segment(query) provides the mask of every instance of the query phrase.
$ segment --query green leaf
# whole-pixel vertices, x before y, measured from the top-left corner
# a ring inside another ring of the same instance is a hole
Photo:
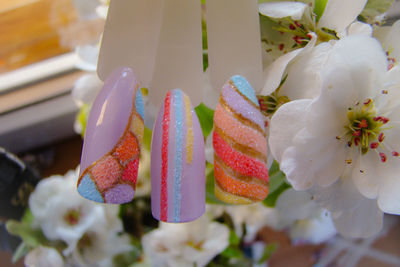
[[[243,256],[243,252],[237,247],[229,246],[220,254],[223,256],[229,258],[242,258]]]
[[[213,164],[209,163],[207,163],[206,174],[206,203],[211,204],[227,205],[227,204],[221,201],[215,196],[214,189],[215,184],[214,183],[214,173]]]
[[[26,255],[30,250],[28,246],[23,242],[17,247],[17,248],[14,254],[13,253],[12,262],[14,264]]]
[[[84,138],[85,131],[87,124],[88,117],[90,112],[91,106],[87,104],[84,104],[80,109],[77,115],[76,116],[76,121],[80,124],[82,128],[81,137]]]
[[[32,221],[33,223],[34,217],[30,209],[28,209],[30,208],[26,209],[24,214],[21,220],[21,222],[22,222],[26,224],[31,225]]]
[[[315,0],[314,5],[314,9],[313,11],[316,16],[316,20],[319,21],[323,14],[328,0]]]
[[[372,24],[375,23],[376,19],[375,18],[389,10],[392,5],[394,1],[395,0],[368,0],[367,4],[366,5],[360,15],[358,19],[366,23]]]
[[[25,244],[31,248],[34,248],[41,244],[45,243],[47,241],[43,234],[40,230],[36,229],[32,229],[29,224],[24,223],[13,220],[9,220],[6,224],[6,228],[9,233],[13,235],[19,236],[23,241]]]
[[[265,246],[262,256],[259,261],[258,264],[262,264],[269,260],[273,253],[277,250],[278,246],[278,244],[272,243]]]
[[[150,151],[151,149],[151,142],[152,134],[152,130],[151,130],[145,126],[144,129],[143,143],[145,148]]]
[[[213,128],[213,123],[214,111],[206,106],[205,104],[201,103],[201,104],[196,107],[195,106],[195,111],[198,117],[202,130],[205,140],[207,137],[211,132]]]
[[[274,192],[269,194],[267,198],[263,201],[263,204],[268,207],[275,207],[276,203],[277,200],[280,195],[286,190],[290,188],[291,188],[291,186],[285,182],[277,188]]]
[[[240,243],[240,238],[237,236],[235,231],[231,231],[230,233],[229,240],[229,244],[234,246],[238,246]]]
[[[263,201],[263,204],[269,207],[275,207],[276,202],[281,193],[282,193],[287,189],[291,187],[285,180],[286,179],[285,175],[279,168],[279,164],[275,161],[274,161],[269,170],[269,187],[270,185],[268,197]]]

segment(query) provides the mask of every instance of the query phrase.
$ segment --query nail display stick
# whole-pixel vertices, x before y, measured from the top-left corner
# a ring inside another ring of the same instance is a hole
[[[208,41],[209,71],[212,85],[215,90],[219,90],[223,86],[224,82],[234,75],[241,75],[247,78],[257,93],[262,87],[262,64],[260,31],[257,0],[207,0],[206,5]]]
[[[165,0],[164,12],[156,58],[155,69],[149,93],[150,101],[158,104],[162,102],[168,90],[179,88],[183,90],[190,98],[194,106],[198,105],[203,99],[202,39],[201,18],[201,2],[198,0]]]
[[[129,67],[134,70],[139,80],[143,86],[148,86],[153,74],[157,47],[163,13],[164,0],[112,0],[109,9],[104,31],[98,63],[98,75],[104,81],[116,68],[123,67]]]

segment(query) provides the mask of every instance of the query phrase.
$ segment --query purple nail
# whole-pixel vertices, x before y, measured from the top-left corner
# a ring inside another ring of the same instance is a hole
[[[166,222],[187,222],[195,220],[205,212],[205,164],[204,139],[198,119],[191,105],[189,97],[180,90],[173,90],[168,92],[163,104],[159,112],[153,131],[151,154],[151,174],[152,190],[151,199],[153,216],[157,219]]]
[[[97,202],[119,204],[131,201],[134,195],[137,178],[140,149],[143,138],[144,105],[139,85],[133,72],[130,68],[121,68],[114,71],[106,81],[102,89],[94,101],[89,117],[85,134],[78,184],[78,191],[83,197]]]

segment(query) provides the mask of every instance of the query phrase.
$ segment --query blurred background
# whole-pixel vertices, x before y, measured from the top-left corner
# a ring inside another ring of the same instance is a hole
[[[107,1],[93,0],[0,0],[0,146],[17,155],[33,170],[31,185],[37,184],[39,178],[65,173],[79,164],[82,142],[79,126],[76,122],[77,115],[82,106],[77,105],[72,95],[73,88],[87,83],[81,79],[80,84],[76,84],[79,79],[88,74],[94,75],[97,57],[97,48],[103,30]],[[350,251],[360,259],[358,266],[400,266],[400,234],[400,223],[395,217],[389,220],[383,234],[376,238],[364,240],[347,240],[337,237],[336,243]],[[271,266],[290,266],[294,264],[301,266],[311,266],[309,258],[316,257],[324,244],[315,246],[292,247],[286,235],[266,228],[259,232],[259,239],[268,242],[276,242],[281,244],[280,251],[273,259]],[[23,266],[23,259],[11,265],[12,253],[19,241],[8,236],[0,217],[0,238],[0,261],[2,266]],[[400,18],[400,2],[397,1],[388,14],[388,25]],[[92,81],[89,86],[97,86],[99,81]],[[4,180],[7,173],[3,173],[0,178]],[[1,201],[7,201],[4,194]],[[86,80],[94,78],[86,76]]]

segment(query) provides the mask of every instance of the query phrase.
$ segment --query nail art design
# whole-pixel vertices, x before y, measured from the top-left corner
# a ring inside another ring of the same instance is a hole
[[[151,154],[151,173],[152,191],[151,195],[152,209],[153,216],[157,219],[166,222],[186,222],[194,220],[201,216],[205,211],[205,166],[204,139],[198,119],[191,105],[189,97],[180,90],[173,90],[168,92],[164,102],[159,112],[153,131]]]
[[[80,176],[77,184],[79,193],[85,198],[102,203],[122,204],[131,201],[134,196],[137,178],[140,152],[143,138],[144,124],[144,105],[140,89],[132,70],[128,68],[121,68],[114,71],[106,81],[102,89],[93,104],[89,117],[85,135],[81,161]]]
[[[234,204],[248,204],[260,201],[266,198],[268,191],[269,177],[268,179],[267,156],[267,143],[265,135],[265,129],[263,116],[260,111],[257,99],[253,89],[244,77],[236,75],[232,77],[229,81],[224,84],[219,101],[214,114],[214,126],[213,135],[215,190],[216,197],[227,203]]]

